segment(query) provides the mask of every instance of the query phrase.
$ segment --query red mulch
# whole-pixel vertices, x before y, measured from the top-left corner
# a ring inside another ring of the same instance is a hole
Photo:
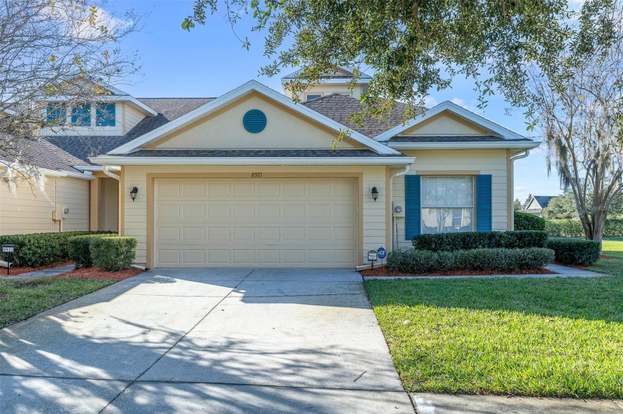
[[[56,277],[57,278],[91,279],[96,280],[112,280],[119,281],[133,277],[143,272],[141,269],[133,268],[115,272],[106,271],[100,268],[92,267],[88,268],[80,268],[73,271]]]
[[[54,267],[67,265],[73,263],[70,261],[62,262],[54,263],[42,266],[34,267],[11,267],[9,276],[13,276],[18,275],[24,273],[41,270]],[[0,267],[0,277],[7,276],[6,267]]]
[[[422,275],[389,270],[383,266],[372,269],[368,269],[360,271],[361,276],[415,276],[413,277],[422,276],[451,276],[462,275],[473,276],[494,275],[499,274],[499,272],[483,271],[474,271],[460,270],[444,272],[427,273]],[[504,272],[504,274],[514,275],[533,274],[554,274],[556,273],[544,268],[537,269],[531,269],[518,272]]]

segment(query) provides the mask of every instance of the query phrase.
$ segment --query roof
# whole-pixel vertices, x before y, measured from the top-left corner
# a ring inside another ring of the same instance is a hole
[[[81,160],[60,148],[45,140],[22,140],[15,141],[16,145],[14,155],[22,163],[45,169],[75,173],[80,173],[80,171],[72,167],[79,164]]]
[[[353,73],[354,69],[350,69],[339,65],[334,73],[328,73],[320,75],[320,79],[351,79],[355,76]],[[282,79],[282,81],[292,80],[300,78],[301,72],[302,74],[302,69],[300,69],[286,75]],[[360,72],[358,80],[363,81],[368,81],[372,79],[372,77],[364,72]]]
[[[450,101],[444,101],[433,107],[414,117],[408,121],[397,124],[393,127],[385,131],[374,137],[379,141],[388,141],[396,136],[413,127],[445,111],[448,111],[458,116],[484,128],[490,131],[494,134],[508,140],[521,140],[527,138],[515,132],[462,107]]]
[[[406,106],[398,101],[390,114],[383,119],[370,118],[366,118],[362,125],[355,123],[350,120],[351,116],[361,111],[361,104],[359,100],[350,96],[339,94],[330,94],[304,103],[305,106],[355,130],[369,137],[373,137],[403,122],[403,116]]]
[[[392,143],[405,143],[428,142],[502,142],[506,141],[504,138],[495,136],[424,136],[417,135],[415,136],[400,136],[392,137],[389,142]],[[516,141],[533,142],[529,139],[525,138],[520,140],[513,140]]]
[[[137,138],[108,152],[109,155],[120,155],[129,153],[167,134],[172,133],[190,124],[199,118],[207,115],[224,107],[230,103],[253,92],[260,94],[284,106],[293,111],[311,119],[329,128],[344,134],[351,139],[380,154],[398,154],[400,153],[349,127],[338,122],[331,118],[304,105],[296,103],[286,96],[256,81],[251,80],[217,98],[206,103],[168,123],[164,124]]]
[[[143,118],[140,122],[125,135],[121,136],[93,136],[89,135],[71,136],[47,136],[46,140],[57,146],[61,147],[73,156],[81,160],[79,164],[90,163],[89,158],[90,157],[108,152],[117,147],[123,145],[144,134],[172,121],[206,103],[214,99],[209,97],[200,97],[196,98],[136,98],[158,112],[157,116]]]
[[[319,150],[299,149],[257,150],[216,150],[194,149],[186,149],[182,150],[140,150],[127,154],[128,157],[399,157],[402,155],[380,155],[371,150],[360,150],[356,149],[350,150]]]
[[[542,208],[544,208],[548,207],[549,204],[552,199],[556,198],[556,196],[540,196],[534,195],[533,197],[538,203]]]

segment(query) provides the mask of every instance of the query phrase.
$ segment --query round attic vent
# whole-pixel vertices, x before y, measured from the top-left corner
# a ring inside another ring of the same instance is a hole
[[[253,133],[258,133],[264,130],[266,126],[267,122],[267,117],[261,110],[253,109],[246,112],[243,117],[243,125],[246,131]]]

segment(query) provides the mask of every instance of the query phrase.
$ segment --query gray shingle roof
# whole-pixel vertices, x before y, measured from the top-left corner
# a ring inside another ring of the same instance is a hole
[[[367,118],[362,125],[357,124],[351,121],[350,116],[361,111],[361,105],[359,100],[349,96],[338,94],[331,94],[304,103],[304,105],[336,121],[369,137],[373,137],[403,122],[403,114],[405,110],[405,105],[401,103],[397,102],[391,113],[383,119]]]
[[[306,149],[280,150],[220,150],[186,149],[184,150],[140,150],[126,155],[132,157],[231,157],[400,157],[400,155],[380,155],[371,150],[310,150]]]
[[[402,142],[406,143],[421,142],[485,142],[508,141],[508,140],[501,137],[493,136],[395,136],[390,139],[389,143],[395,143]],[[527,139],[512,140],[515,141],[532,141]]]
[[[10,158],[16,158],[22,163],[46,169],[71,172],[76,173],[81,172],[72,167],[83,163],[82,161],[60,148],[45,140],[22,140],[16,141],[16,147],[12,149]],[[9,158],[6,154],[4,158]],[[12,159],[6,161],[14,161]]]
[[[557,196],[536,196],[536,195],[532,197],[534,197],[542,208],[544,208],[548,207],[548,206],[552,199],[553,199]]]
[[[62,148],[75,157],[80,158],[82,164],[90,164],[89,157],[103,154],[167,123],[185,114],[214,99],[215,98],[136,98],[158,112],[158,116],[146,117],[141,121],[125,135],[121,136],[89,136],[85,135],[77,136],[53,136],[45,137],[48,141],[57,146]]]

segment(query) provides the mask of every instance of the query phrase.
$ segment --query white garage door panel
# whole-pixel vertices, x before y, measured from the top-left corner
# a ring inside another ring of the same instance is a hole
[[[318,266],[337,267],[354,265],[355,242],[354,179],[325,179],[157,179],[155,188],[155,262],[157,266]]]

